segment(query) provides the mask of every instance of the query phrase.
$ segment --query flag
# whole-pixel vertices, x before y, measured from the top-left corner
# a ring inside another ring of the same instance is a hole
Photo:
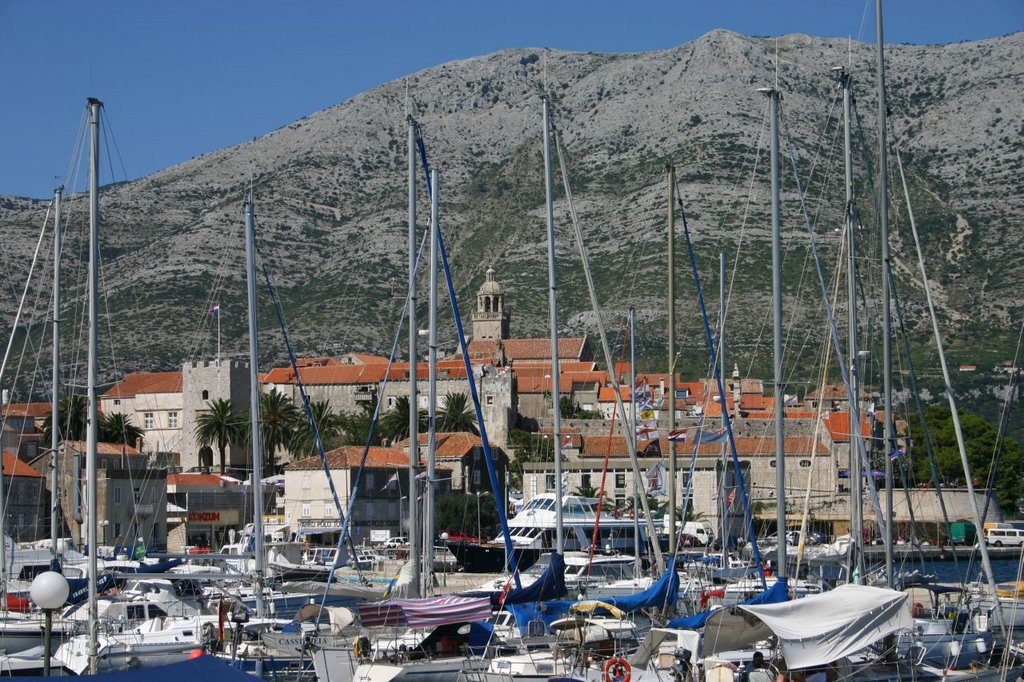
[[[506,598],[512,586],[513,581],[513,577],[511,575],[508,580],[503,587],[498,600],[498,607],[500,610],[503,606]]]
[[[736,490],[732,489],[729,493],[726,500],[726,506],[731,508],[735,500],[736,494]]]
[[[706,430],[701,432],[698,439],[698,444],[718,444],[726,442],[728,437],[727,431],[723,429],[716,430]]]
[[[660,436],[655,428],[646,426],[638,426],[636,429],[636,436],[641,439],[656,439]]]
[[[685,442],[687,438],[687,429],[681,429],[677,430],[669,431],[668,438],[670,441]]]
[[[572,440],[572,436],[567,434],[565,437],[561,447],[563,450],[572,448],[573,446]]]
[[[220,304],[216,303],[209,308],[209,312],[214,313],[219,313],[220,311]]]
[[[660,440],[656,438],[650,441],[647,445],[643,451],[642,456],[661,456],[662,453],[660,445]]]
[[[899,446],[898,448],[889,453],[889,457],[891,461],[896,461],[905,456],[905,450],[903,446]]]
[[[656,418],[656,414],[652,406],[649,406],[645,409],[641,408],[639,415],[640,418],[646,420],[652,420]]]
[[[645,477],[647,482],[647,494],[658,497],[667,495],[667,491],[665,485],[666,474],[664,466],[660,460],[654,464],[646,473]]]
[[[399,481],[397,470],[387,481],[381,490],[385,490],[389,487],[391,483]]]

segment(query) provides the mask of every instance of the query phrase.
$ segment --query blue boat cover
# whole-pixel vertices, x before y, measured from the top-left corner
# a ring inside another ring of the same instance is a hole
[[[65,605],[74,605],[83,602],[88,598],[89,592],[89,582],[88,578],[66,578],[69,585],[69,593]],[[97,594],[101,593],[114,587],[116,583],[114,576],[111,574],[103,574],[97,577]]]
[[[554,621],[567,616],[570,609],[576,602],[572,601],[548,601],[539,603],[529,603],[508,605],[508,609],[512,612],[522,636],[547,634],[550,630],[550,626]],[[534,632],[531,623],[543,624],[542,632]]]
[[[778,603],[788,601],[788,580],[781,576],[772,587],[748,600],[738,603],[745,605],[756,605]],[[667,624],[668,628],[693,630],[703,627],[714,610],[708,610],[693,615],[670,620]]]
[[[629,612],[642,609],[661,608],[667,606],[674,606],[677,600],[680,583],[679,575],[676,571],[676,561],[674,557],[662,577],[647,589],[632,595],[606,598],[602,600],[624,611]]]

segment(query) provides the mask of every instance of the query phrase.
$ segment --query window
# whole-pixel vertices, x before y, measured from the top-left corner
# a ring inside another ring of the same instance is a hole
[[[168,412],[168,428],[174,429],[179,428],[178,417],[178,412],[174,411]]]
[[[114,535],[117,539],[121,537],[122,525],[120,522],[115,522],[114,527]]]
[[[626,487],[626,477],[625,473],[615,473],[615,487],[621,489]]]
[[[114,398],[113,403],[115,406],[120,405],[121,405],[121,400],[119,399],[115,399]]]
[[[155,424],[154,412],[145,412],[143,416],[143,425],[145,429],[153,429]]]
[[[555,488],[555,474],[547,474],[545,477],[545,491],[553,491]]]
[[[204,389],[202,392],[202,400],[206,401],[209,400],[209,391]]]
[[[494,404],[494,396],[490,395],[489,395],[487,396],[486,397],[486,405],[491,406],[495,405]]]
[[[801,459],[799,462],[799,466],[802,468],[809,468],[811,465],[811,460],[807,459]]]
[[[302,489],[311,489],[311,478],[310,474],[304,474],[302,481]]]
[[[114,487],[113,492],[113,502],[115,506],[121,504],[121,489],[118,487]]]
[[[586,488],[591,488],[591,474],[585,473],[581,475],[581,487]]]
[[[473,470],[473,484],[475,488],[480,486],[481,482],[481,471],[478,467]]]
[[[329,502],[325,502],[324,507],[323,516],[326,518],[330,518],[336,516],[336,510],[333,504]]]
[[[301,517],[307,518],[311,516],[311,508],[310,504],[302,504],[301,511]]]

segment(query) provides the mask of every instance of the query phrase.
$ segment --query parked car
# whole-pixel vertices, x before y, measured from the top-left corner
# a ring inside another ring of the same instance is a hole
[[[401,536],[392,537],[385,541],[382,546],[385,549],[396,549],[408,546],[408,538]]]

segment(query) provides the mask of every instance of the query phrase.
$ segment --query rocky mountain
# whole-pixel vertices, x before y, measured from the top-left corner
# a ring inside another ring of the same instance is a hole
[[[666,164],[674,164],[712,319],[718,312],[718,253],[725,252],[732,284],[728,318],[729,358],[746,372],[770,367],[770,230],[765,85],[782,90],[783,150],[794,152],[830,284],[836,276],[844,203],[840,113],[831,67],[843,64],[853,73],[856,103],[855,163],[865,335],[877,336],[880,251],[874,197],[877,169],[875,55],[872,45],[795,34],[768,40],[717,30],[678,48],[652,53],[604,54],[521,48],[437,66],[381,86],[242,145],[216,151],[141,179],[105,187],[101,197],[105,350],[107,377],[135,368],[157,369],[216,352],[218,333],[210,304],[221,303],[221,341],[226,355],[243,355],[247,347],[242,203],[251,183],[255,197],[261,261],[275,285],[294,345],[299,352],[389,351],[404,301],[407,262],[406,111],[419,121],[431,164],[441,171],[441,220],[462,314],[468,319],[487,265],[495,267],[512,308],[514,335],[545,335],[548,316],[541,107],[546,82],[564,163],[607,325],[618,348],[627,308],[638,309],[641,358],[652,367],[664,356],[666,308]],[[901,151],[927,263],[954,361],[990,364],[1011,355],[1023,304],[1018,282],[1024,262],[1018,227],[1024,214],[1024,95],[1024,33],[994,39],[941,46],[892,45],[887,48],[890,139]],[[803,377],[814,367],[827,331],[789,158],[782,167],[788,369]],[[926,359],[932,344],[895,160],[890,170],[893,262],[912,349]],[[595,329],[560,172],[555,169],[560,319],[566,333]],[[2,316],[9,329],[46,204],[3,196],[0,213],[10,280]],[[706,353],[680,219],[677,268],[682,372],[702,377]],[[80,336],[86,202],[69,200],[65,326],[72,345]],[[260,310],[262,351],[270,360],[284,357],[276,316],[264,291]],[[32,296],[42,303],[27,323],[38,341],[50,285],[41,282]],[[420,182],[419,223],[429,223],[429,201]],[[448,313],[441,342],[452,351],[455,336]],[[420,326],[425,326],[426,277],[420,277]]]

